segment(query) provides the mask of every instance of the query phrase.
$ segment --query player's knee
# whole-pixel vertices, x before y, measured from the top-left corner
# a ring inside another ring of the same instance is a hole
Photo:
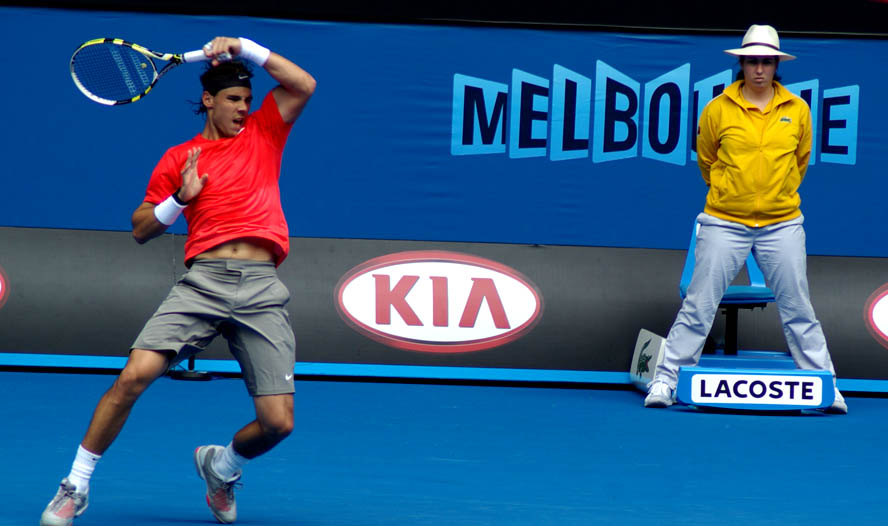
[[[135,375],[131,372],[124,370],[116,380],[112,386],[110,392],[112,400],[119,404],[125,404],[132,403],[143,393],[147,386],[144,380]]]
[[[150,374],[139,368],[135,367],[125,367],[121,372],[113,386],[119,396],[125,398],[130,398],[134,399],[141,395],[153,381],[157,375]]]
[[[294,421],[292,415],[284,414],[266,421],[263,426],[263,430],[267,437],[277,440],[282,440],[291,434],[294,428]]]

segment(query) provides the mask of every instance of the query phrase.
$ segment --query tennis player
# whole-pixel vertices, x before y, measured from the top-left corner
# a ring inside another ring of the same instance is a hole
[[[806,173],[812,149],[811,112],[806,102],[786,89],[778,80],[778,64],[797,58],[781,50],[777,31],[769,25],[751,25],[738,48],[724,51],[738,58],[740,69],[738,79],[707,105],[701,114],[697,135],[698,164],[703,178],[709,189],[704,209],[697,219],[696,266],[684,301],[667,337],[664,360],[657,368],[644,402],[645,407],[663,408],[672,405],[680,367],[695,365],[698,361],[723,295],[751,251],[773,291],[789,349],[797,367],[801,369],[830,371],[835,384],[835,371],[825,337],[810,300],[806,264],[806,239],[798,191]],[[835,387],[835,400],[826,412],[846,414],[847,406],[841,393]]]
[[[139,205],[132,216],[134,238],[141,244],[162,234],[183,213],[189,226],[184,259],[188,269],[137,336],[123,371],[99,402],[67,476],[41,516],[41,526],[67,526],[88,507],[89,480],[99,459],[118,435],[137,399],[154,380],[174,365],[204,349],[216,335],[223,334],[240,365],[248,392],[253,398],[257,418],[236,432],[227,445],[203,445],[193,452],[197,471],[206,484],[206,501],[217,520],[226,524],[236,521],[234,486],[248,460],[267,452],[292,432],[294,419],[293,410],[295,343],[286,308],[290,294],[275,272],[289,252],[288,227],[281,207],[278,181],[282,155],[289,131],[314,91],[316,80],[293,62],[246,38],[216,37],[203,48],[212,62],[200,79],[203,87],[199,112],[207,118],[202,132],[187,142],[168,149],[151,174],[143,204]],[[252,113],[251,72],[245,61],[263,67],[278,84],[262,101],[258,110]],[[225,63],[215,58],[226,52],[236,59]]]

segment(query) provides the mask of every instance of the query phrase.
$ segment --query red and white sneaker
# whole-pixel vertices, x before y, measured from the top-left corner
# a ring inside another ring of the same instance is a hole
[[[206,501],[216,519],[222,523],[234,523],[237,515],[234,491],[235,485],[240,478],[241,472],[237,473],[234,479],[227,481],[222,480],[212,469],[213,458],[224,450],[224,447],[216,445],[209,445],[196,448],[194,455],[195,465],[199,476],[206,481],[207,486]]]
[[[40,526],[70,526],[75,518],[81,515],[86,509],[88,505],[88,491],[84,493],[77,493],[75,485],[65,478],[61,482],[59,490],[55,496],[47,506],[41,517]]]

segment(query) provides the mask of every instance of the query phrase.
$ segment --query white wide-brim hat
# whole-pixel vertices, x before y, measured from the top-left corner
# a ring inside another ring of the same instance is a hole
[[[777,57],[779,61],[786,61],[795,59],[795,56],[780,51],[779,37],[776,29],[769,25],[754,25],[750,26],[743,38],[741,48],[725,50],[725,53],[736,56],[772,56]]]

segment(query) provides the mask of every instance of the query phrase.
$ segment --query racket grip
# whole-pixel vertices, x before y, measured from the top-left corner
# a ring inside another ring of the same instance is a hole
[[[194,50],[196,51],[187,52],[182,55],[183,62],[190,63],[210,60],[210,57],[206,56],[203,50]],[[221,62],[226,62],[231,60],[232,56],[228,53],[222,53],[215,58]]]
[[[209,60],[209,58],[205,55],[203,50],[196,50],[194,51],[187,52],[182,55],[183,62],[190,63]]]

